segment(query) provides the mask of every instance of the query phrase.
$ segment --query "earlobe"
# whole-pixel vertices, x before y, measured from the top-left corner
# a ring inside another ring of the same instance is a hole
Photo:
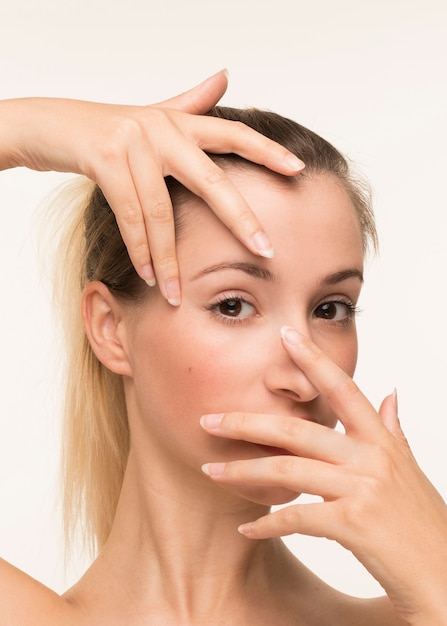
[[[93,281],[85,287],[82,298],[82,315],[86,334],[93,351],[100,362],[112,372],[131,377],[131,369],[124,343],[125,338],[122,315],[122,308],[106,286],[99,281]]]

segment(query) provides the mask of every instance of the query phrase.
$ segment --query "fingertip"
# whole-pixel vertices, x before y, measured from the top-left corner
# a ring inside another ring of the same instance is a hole
[[[397,388],[395,387],[392,394],[393,407],[395,411],[396,416],[398,416],[398,395]]]
[[[287,168],[291,170],[294,173],[299,173],[303,170],[305,169],[305,164],[302,160],[297,157],[292,153],[289,153],[286,157],[285,161],[286,163]]]
[[[149,287],[152,287],[156,285],[156,280],[152,264],[148,264],[144,265],[141,269],[140,274],[141,277],[146,283]]]
[[[283,326],[280,330],[281,337],[284,342],[289,345],[294,346],[298,345],[302,341],[303,337],[297,330],[290,326]]]
[[[241,534],[249,538],[253,535],[254,525],[253,521],[248,523],[245,523],[239,526],[237,530]]]
[[[168,303],[177,308],[181,303],[181,296],[180,283],[178,278],[172,278],[165,282],[166,298]]]
[[[271,242],[267,235],[264,231],[260,230],[251,236],[251,241],[257,253],[262,257],[270,259],[274,257],[274,250]]]
[[[211,478],[216,478],[221,477],[225,469],[225,463],[206,463],[201,466],[201,471]]]
[[[172,306],[175,307],[179,307],[181,303],[181,299],[179,298],[167,298],[168,303]]]
[[[380,406],[378,413],[384,425],[389,432],[396,436],[401,434],[401,430],[397,410],[397,393],[394,389],[393,392],[384,398]]]

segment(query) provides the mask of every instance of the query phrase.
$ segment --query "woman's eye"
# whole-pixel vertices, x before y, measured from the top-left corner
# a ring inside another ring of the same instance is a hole
[[[315,317],[332,321],[341,322],[350,320],[356,314],[356,307],[349,302],[335,301],[325,302],[317,307],[314,313]]]
[[[212,311],[220,317],[236,319],[241,320],[252,316],[254,312],[254,306],[241,298],[227,298],[212,306]]]

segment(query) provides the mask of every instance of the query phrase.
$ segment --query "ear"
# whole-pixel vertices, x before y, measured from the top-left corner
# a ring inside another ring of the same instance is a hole
[[[132,372],[125,347],[125,327],[122,308],[106,286],[99,281],[93,281],[85,287],[82,298],[82,315],[86,334],[93,351],[100,362],[114,373],[131,377]]]

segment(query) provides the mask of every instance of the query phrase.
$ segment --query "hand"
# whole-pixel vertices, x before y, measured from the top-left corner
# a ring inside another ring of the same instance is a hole
[[[204,416],[201,421],[209,433],[217,436],[254,442],[289,450],[291,454],[207,465],[203,468],[215,481],[235,485],[278,487],[298,493],[306,493],[322,496],[323,503],[293,504],[241,526],[240,531],[249,538],[258,539],[281,536],[297,532],[336,540],[355,555],[383,586],[399,614],[411,624],[447,624],[447,508],[441,497],[419,468],[399,425],[395,398],[391,395],[385,399],[378,414],[351,379],[314,345],[291,328],[283,332],[283,345],[292,359],[324,397],[345,428],[345,434],[309,421],[284,416],[228,413],[221,418]]]
[[[186,93],[155,105],[145,106],[123,106],[70,100],[37,98],[4,101],[0,103],[0,168],[23,166],[42,171],[51,170],[84,174],[99,185],[115,213],[119,227],[133,263],[140,276],[150,284],[155,284],[154,267],[162,294],[173,304],[180,304],[180,293],[171,202],[164,181],[165,176],[172,175],[205,201],[232,231],[253,253],[271,256],[271,244],[254,214],[226,175],[204,152],[234,153],[286,175],[295,175],[305,166],[284,148],[249,128],[234,122],[203,116],[221,98],[227,87],[226,73],[220,72]]]

